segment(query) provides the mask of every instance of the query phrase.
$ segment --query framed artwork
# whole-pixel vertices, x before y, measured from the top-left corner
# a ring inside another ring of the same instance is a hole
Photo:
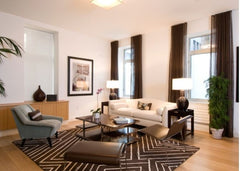
[[[236,49],[236,102],[239,103],[239,46],[237,46]]]
[[[76,96],[93,95],[93,61],[94,60],[75,57],[68,56],[68,96]]]

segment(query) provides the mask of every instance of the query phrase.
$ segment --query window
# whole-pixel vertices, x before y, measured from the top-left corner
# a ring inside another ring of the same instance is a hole
[[[190,94],[188,95],[190,99],[201,99],[205,100],[207,99],[206,94],[206,85],[205,81],[211,76],[212,72],[212,61],[210,53],[210,35],[204,35],[202,36],[201,36],[189,38],[189,56],[187,62],[188,68],[187,75],[192,78],[193,82],[193,87],[191,90]]]
[[[32,100],[32,95],[37,89],[40,84],[42,89],[46,94],[56,94],[57,89],[56,86],[56,69],[55,46],[55,37],[54,33],[37,30],[28,28],[24,28],[24,49],[25,53],[24,60],[24,100]]]
[[[131,83],[132,65],[131,54],[131,50],[130,46],[125,46],[127,47],[120,47],[119,50],[119,61],[118,59],[119,77],[120,84],[119,93],[119,97],[130,97],[131,93]]]

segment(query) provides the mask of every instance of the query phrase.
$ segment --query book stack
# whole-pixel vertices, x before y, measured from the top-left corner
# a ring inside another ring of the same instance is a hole
[[[117,117],[119,118],[114,118],[115,123],[118,124],[127,124],[128,123],[128,119],[123,117]]]

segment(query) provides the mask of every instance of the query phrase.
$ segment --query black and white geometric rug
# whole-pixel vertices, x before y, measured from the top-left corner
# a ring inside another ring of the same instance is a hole
[[[170,171],[175,169],[200,149],[194,146],[190,146],[185,144],[173,144],[172,141],[162,143],[154,138],[144,135],[146,136],[141,136],[138,142],[133,144],[128,145],[127,150],[126,156],[127,167],[129,171]],[[86,163],[81,163],[66,161],[63,160],[63,156],[66,150],[75,143],[81,140],[75,135],[81,131],[80,129],[72,129],[59,132],[59,139],[53,139],[53,146],[54,147],[50,148],[45,140],[32,140],[26,141],[24,147],[20,147],[21,141],[19,140],[12,142],[21,150],[32,160],[41,168],[45,171],[63,171],[65,166],[65,171],[115,171],[121,169],[114,166],[105,165],[101,165]],[[125,159],[121,159],[122,167],[123,171],[125,167]]]

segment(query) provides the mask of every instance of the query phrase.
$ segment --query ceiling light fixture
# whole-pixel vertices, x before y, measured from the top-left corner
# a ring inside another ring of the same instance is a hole
[[[121,4],[121,0],[92,0],[92,2],[90,2],[100,7],[102,7],[108,9],[116,6]]]

